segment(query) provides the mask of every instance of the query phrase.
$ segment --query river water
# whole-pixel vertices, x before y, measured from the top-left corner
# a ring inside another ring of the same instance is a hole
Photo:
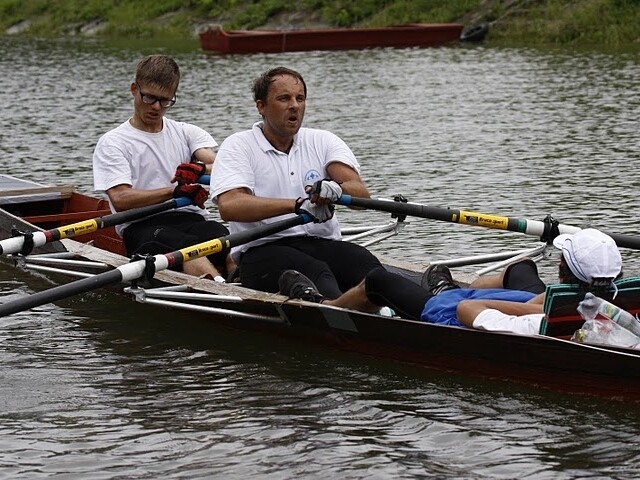
[[[0,478],[321,478],[632,478],[640,475],[637,433],[640,428],[640,410],[636,406],[451,375],[249,333],[242,333],[195,321],[183,314],[161,311],[151,318],[144,307],[102,291],[2,319],[0,326]],[[306,125],[330,129],[346,140],[362,163],[364,178],[375,198],[402,194],[418,203],[541,220],[548,214],[569,225],[595,226],[611,232],[637,234],[640,149],[640,64],[638,55],[475,47],[217,56],[175,46],[109,46],[93,40],[29,40],[4,37],[0,46],[1,85],[0,152],[3,172],[49,184],[73,184],[85,192],[92,192],[91,154],[99,135],[127,119],[131,112],[129,88],[136,62],[144,53],[163,52],[175,55],[184,74],[171,117],[199,124],[220,141],[258,119],[249,93],[252,79],[267,68],[282,64],[302,71],[309,87]],[[402,234],[374,248],[378,252],[414,263],[531,246],[537,239],[516,234],[412,218]],[[48,277],[20,272],[0,262],[0,293],[4,300],[52,286]],[[385,222],[387,214],[339,210],[342,223]],[[626,274],[640,274],[638,251],[623,250]],[[556,252],[540,265],[546,280],[554,279]]]

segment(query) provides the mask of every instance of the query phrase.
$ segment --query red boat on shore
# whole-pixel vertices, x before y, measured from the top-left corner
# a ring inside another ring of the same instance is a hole
[[[339,50],[364,49],[382,47],[435,47],[460,40],[463,29],[463,24],[407,24],[407,25],[373,28],[342,28],[291,30],[251,30],[225,31],[220,26],[212,27],[199,34],[202,50],[231,54],[236,53],[269,53],[316,50]]]

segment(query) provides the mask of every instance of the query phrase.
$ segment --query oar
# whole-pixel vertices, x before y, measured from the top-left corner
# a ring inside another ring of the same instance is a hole
[[[174,198],[158,204],[132,209],[87,220],[45,231],[37,231],[32,233],[33,248],[39,247],[48,243],[62,239],[86,234],[94,232],[100,229],[139,219],[168,210],[185,206],[191,204],[191,200],[187,197]],[[25,243],[25,236],[21,235],[0,241],[0,254],[8,255],[20,252],[23,248]]]
[[[480,226],[487,228],[506,230],[541,237],[550,226],[545,222],[515,217],[507,217],[468,211],[426,206],[421,204],[353,197],[344,193],[336,203],[342,205],[360,207],[367,209],[379,210],[399,215],[406,215],[467,225]],[[640,249],[640,237],[604,232],[612,237],[618,246],[633,249]],[[576,233],[581,228],[568,225],[558,224],[559,233]]]
[[[103,287],[107,285],[122,282],[128,282],[144,276],[148,259],[143,259],[122,265],[112,270],[20,298],[0,305],[0,317],[30,309],[45,304]],[[242,232],[234,233],[166,254],[160,254],[153,257],[155,271],[160,271],[175,266],[180,266],[185,262],[209,255],[285,230],[294,226],[310,222],[313,218],[305,213],[290,218],[264,225]]]

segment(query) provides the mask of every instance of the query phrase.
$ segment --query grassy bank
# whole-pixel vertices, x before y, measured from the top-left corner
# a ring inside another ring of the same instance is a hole
[[[211,23],[219,23],[230,29],[239,28],[251,29],[260,27],[279,28],[333,26],[379,26],[415,22],[436,23],[456,22],[468,25],[483,21],[491,23],[491,31],[487,43],[503,45],[537,45],[600,46],[605,48],[640,49],[640,2],[635,0],[464,0],[301,0],[294,2],[287,0],[12,0],[0,0],[0,32],[44,36],[89,35],[111,38],[166,38],[195,39],[198,30]]]

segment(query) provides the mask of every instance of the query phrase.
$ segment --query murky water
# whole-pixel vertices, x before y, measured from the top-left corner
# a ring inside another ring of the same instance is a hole
[[[149,310],[106,293],[96,293],[1,320],[0,333],[0,473],[3,478],[357,478],[605,478],[633,478],[640,474],[637,439],[640,417],[637,407],[445,374],[257,335],[230,331],[171,312]],[[400,193],[413,202],[541,220],[548,214],[569,225],[591,225],[616,233],[639,234],[635,220],[639,187],[640,64],[636,56],[478,48],[301,53],[225,57],[175,51],[184,76],[171,117],[206,127],[219,142],[258,118],[249,92],[252,79],[267,68],[282,64],[302,71],[310,88],[306,124],[333,130],[351,145],[363,166],[363,175],[374,197],[387,197]],[[115,48],[92,42],[3,39],[0,48],[1,85],[0,150],[3,172],[45,183],[68,183],[92,192],[91,153],[99,136],[131,115],[129,86],[137,58],[154,50],[135,46]],[[401,259],[445,258],[529,246],[536,240],[522,235],[412,218],[402,234],[374,249]],[[0,296],[17,295],[51,286],[46,277],[32,277],[0,263]],[[342,223],[384,222],[387,214],[340,210]],[[638,251],[623,250],[627,274],[640,274]],[[554,256],[541,269],[549,280],[555,275]]]

